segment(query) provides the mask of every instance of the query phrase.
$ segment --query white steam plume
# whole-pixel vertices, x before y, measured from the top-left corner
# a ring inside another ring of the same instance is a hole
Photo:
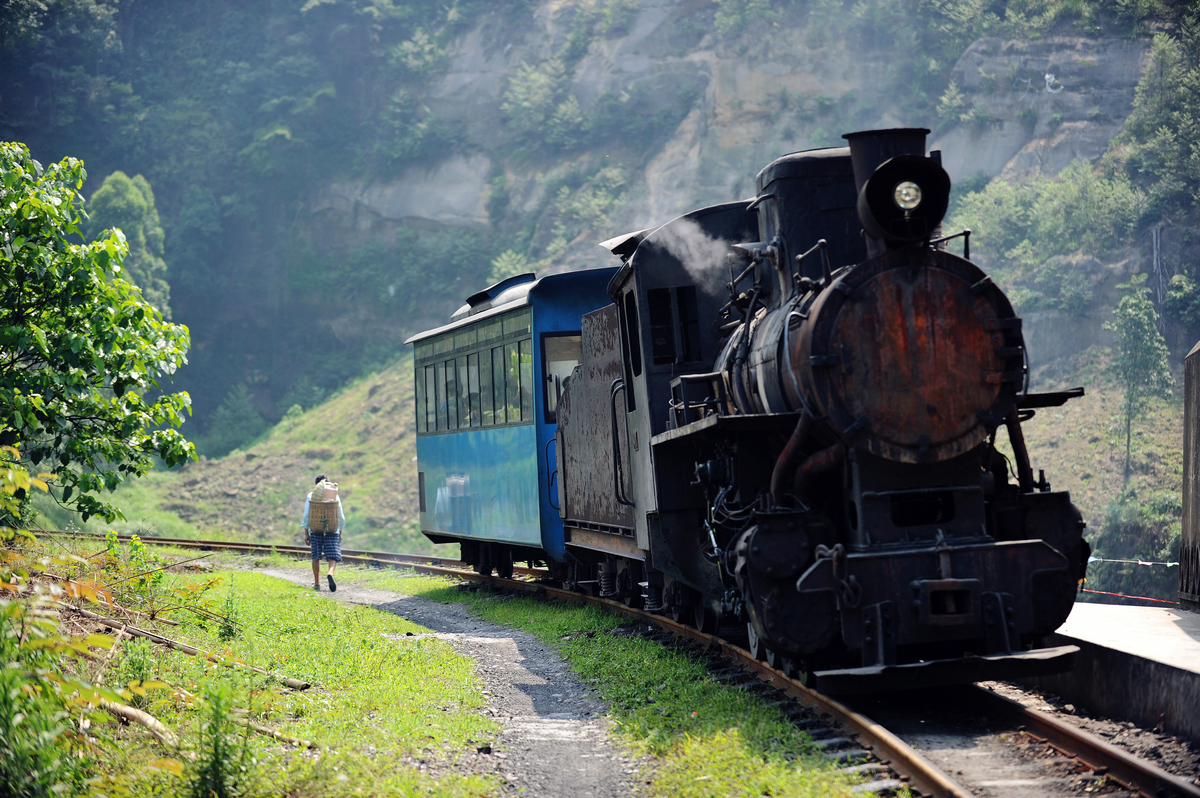
[[[699,289],[708,295],[721,295],[728,278],[727,255],[732,247],[729,242],[708,236],[698,223],[690,219],[678,219],[653,234],[653,241],[678,259]]]

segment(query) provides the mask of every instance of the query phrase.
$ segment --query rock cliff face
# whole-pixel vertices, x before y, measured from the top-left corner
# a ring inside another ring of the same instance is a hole
[[[528,254],[542,272],[604,264],[611,258],[594,243],[620,232],[661,224],[690,208],[752,194],[756,171],[780,154],[810,147],[841,145],[840,133],[871,127],[937,125],[931,146],[943,150],[944,163],[954,179],[983,174],[1018,179],[1036,173],[1054,176],[1074,158],[1095,160],[1124,122],[1148,53],[1148,40],[1052,36],[1032,41],[979,40],[969,46],[952,71],[960,120],[951,124],[913,116],[907,98],[889,90],[890,55],[880,48],[863,51],[859,42],[831,39],[799,20],[779,19],[749,44],[727,44],[713,32],[714,6],[689,0],[643,1],[623,35],[595,38],[567,75],[564,93],[574,96],[585,113],[603,97],[634,93],[644,101],[625,111],[632,122],[686,96],[688,105],[669,128],[643,146],[621,142],[549,156],[519,150],[502,108],[506,92],[523,64],[542,65],[564,50],[578,8],[553,0],[540,4],[530,19],[487,17],[449,46],[446,65],[428,92],[426,105],[462,137],[459,152],[440,163],[416,166],[391,180],[332,182],[308,203],[316,225],[354,240],[385,235],[400,225],[494,229],[501,222],[487,202],[498,184],[504,185],[509,223],[518,214],[533,232]],[[608,199],[590,212],[578,208],[598,206],[586,178],[612,166]],[[565,187],[563,175],[584,175]]]
[[[1012,180],[1038,173],[1053,177],[1074,159],[1095,160],[1103,153],[1131,110],[1135,87],[1145,67],[1149,49],[1148,40],[1100,38],[1050,37],[1034,41],[1007,41],[991,38],[980,39],[970,46],[954,67],[951,80],[963,94],[962,114],[972,117],[945,132],[934,145],[944,150],[943,162],[953,179],[979,172]]]

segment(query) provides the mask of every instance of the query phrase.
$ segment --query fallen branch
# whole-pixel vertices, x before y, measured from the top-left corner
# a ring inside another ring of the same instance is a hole
[[[177,749],[179,745],[178,737],[158,720],[144,711],[125,705],[105,700],[101,700],[100,704],[102,709],[127,721],[136,723],[144,727],[163,744]]]
[[[184,643],[170,639],[149,631],[113,620],[80,608],[71,607],[72,610],[107,627],[124,631],[133,636],[141,637],[155,643],[172,648],[188,655],[202,657],[214,663],[231,667],[236,666],[243,667],[260,674],[278,678],[287,687],[298,690],[308,689],[312,684],[296,679],[278,677],[269,671],[236,661],[231,662],[214,654]]]
[[[289,736],[283,733],[268,727],[262,726],[246,719],[240,718],[231,718],[234,722],[247,727],[259,733],[266,735],[283,742],[300,747],[311,749],[317,749],[316,744],[310,741]]]

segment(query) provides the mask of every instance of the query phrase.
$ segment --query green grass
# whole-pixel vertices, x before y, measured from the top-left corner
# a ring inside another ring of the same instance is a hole
[[[464,603],[483,619],[530,632],[562,654],[582,681],[593,687],[608,704],[618,740],[636,754],[653,758],[642,793],[652,796],[847,796],[850,783],[817,755],[809,736],[794,726],[779,708],[750,693],[730,688],[713,679],[701,659],[635,635],[613,635],[613,630],[630,622],[599,609],[485,592],[472,592],[449,580],[348,567],[339,570],[339,579],[439,601]]]
[[[179,584],[221,580],[204,595],[216,612],[229,608],[245,627],[234,640],[220,641],[219,624],[184,613],[172,613],[184,626],[159,628],[161,633],[287,677],[309,680],[315,686],[305,692],[284,689],[276,680],[235,667],[224,667],[160,647],[139,649],[128,643],[108,679],[113,687],[150,676],[170,684],[176,691],[150,690],[145,708],[190,742],[196,740],[201,715],[180,689],[200,695],[216,681],[233,688],[237,705],[252,710],[258,722],[319,745],[317,752],[300,751],[259,735],[249,737],[254,766],[247,794],[253,796],[405,796],[429,794],[452,796],[492,795],[500,787],[494,778],[457,774],[445,767],[459,757],[474,756],[477,742],[495,738],[497,724],[480,714],[485,703],[471,659],[455,653],[447,642],[419,635],[428,630],[394,615],[365,607],[345,605],[286,582],[253,572],[222,573],[172,577]],[[121,784],[134,795],[149,794],[156,788],[179,795],[183,780],[149,770],[148,764],[165,753],[136,728],[112,730],[121,752],[108,761],[111,784]],[[425,773],[418,769],[416,759],[440,765]]]

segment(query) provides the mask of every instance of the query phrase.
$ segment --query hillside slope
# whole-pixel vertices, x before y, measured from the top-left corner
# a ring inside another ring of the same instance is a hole
[[[129,520],[110,527],[146,535],[261,540],[280,543],[299,543],[304,498],[316,474],[324,473],[339,484],[347,519],[345,547],[411,551],[432,550],[418,531],[411,353],[379,373],[357,381],[326,402],[301,415],[285,418],[262,441],[217,460],[202,459],[177,470],[158,472],[118,490],[114,498]],[[46,525],[58,525],[66,520],[52,511],[45,513]],[[93,532],[109,528],[93,520],[83,526]]]

